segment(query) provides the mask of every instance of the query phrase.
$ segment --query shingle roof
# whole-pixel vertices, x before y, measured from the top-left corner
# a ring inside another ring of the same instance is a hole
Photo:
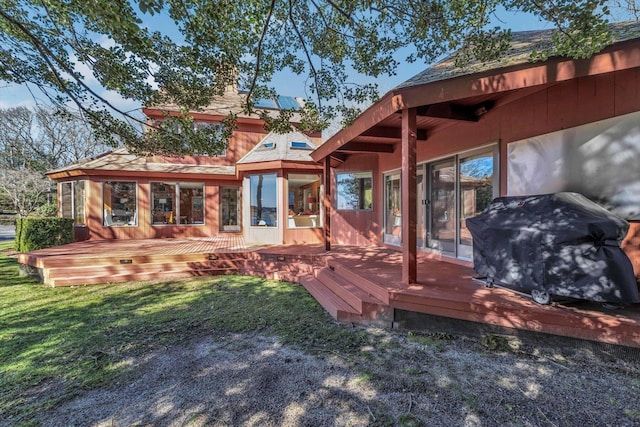
[[[157,172],[183,174],[202,174],[225,175],[235,175],[235,166],[213,165],[203,165],[183,164],[150,162],[147,158],[134,155],[129,153],[126,148],[119,148],[94,158],[83,160],[56,170],[49,171],[46,175],[52,175],[64,172],[69,172],[75,170],[92,170],[115,171],[140,172]]]
[[[397,86],[395,89],[407,88],[461,76],[473,74],[531,62],[531,53],[537,50],[542,50],[550,46],[554,30],[539,30],[533,31],[514,32],[512,36],[511,47],[504,56],[494,61],[482,62],[473,62],[463,67],[456,67],[455,62],[455,56],[451,55]],[[614,37],[614,43],[620,42],[640,37],[640,21],[629,21],[610,24]]]
[[[217,116],[226,116],[229,114],[235,114],[237,117],[258,119],[260,117],[256,114],[246,114],[243,110],[242,105],[244,101],[245,94],[230,86],[222,96],[217,96],[212,99],[209,105],[193,111],[194,113],[198,113]],[[163,104],[146,107],[153,110],[170,111],[180,111],[179,105],[171,104]],[[256,107],[256,110],[265,110],[270,116],[274,117],[279,113],[279,109],[273,109]],[[300,113],[293,113],[291,121],[297,123],[300,119]],[[293,99],[299,104],[298,107],[303,107],[304,102],[299,98],[286,97]]]
[[[314,162],[310,155],[313,149],[317,148],[317,144],[307,136],[299,132],[294,131],[286,134],[277,134],[273,132],[268,134],[249,152],[241,159],[236,163],[243,164],[276,161]],[[310,149],[291,148],[291,142],[300,142],[308,144]],[[273,148],[264,144],[274,143]]]

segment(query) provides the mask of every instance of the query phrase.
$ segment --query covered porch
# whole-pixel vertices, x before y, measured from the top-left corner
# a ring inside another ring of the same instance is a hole
[[[330,253],[321,245],[258,245],[246,243],[241,236],[220,238],[165,239],[85,241],[19,255],[19,262],[39,275],[44,282],[52,286],[75,286],[96,283],[110,283],[134,280],[165,280],[174,278],[223,274],[245,274],[295,282],[304,286],[335,319],[345,322],[378,324],[387,327],[398,326],[398,316],[403,310],[519,330],[532,331],[640,348],[640,305],[629,305],[612,311],[594,303],[555,304],[542,306],[509,290],[488,288],[473,280],[474,273],[468,264],[449,262],[419,254],[416,261],[416,280],[408,284],[402,277],[403,253],[395,248],[333,245]]]

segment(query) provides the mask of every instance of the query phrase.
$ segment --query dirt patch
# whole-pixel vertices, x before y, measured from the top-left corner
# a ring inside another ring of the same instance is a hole
[[[304,426],[440,425],[481,426],[597,425],[640,426],[640,376],[636,362],[604,361],[591,356],[589,351],[529,348],[498,338],[501,347],[486,348],[487,341],[444,335],[410,335],[404,332],[369,329],[370,333],[377,335],[379,344],[374,348],[363,348],[358,355],[342,356],[327,351],[310,354],[282,345],[272,337],[245,335],[199,337],[189,342],[124,361],[131,369],[128,377],[103,389],[91,390],[40,415],[37,421],[50,426],[207,425]]]

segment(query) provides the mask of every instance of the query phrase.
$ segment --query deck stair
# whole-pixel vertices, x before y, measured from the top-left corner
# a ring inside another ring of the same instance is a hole
[[[241,272],[247,259],[246,254],[240,253],[226,253],[222,254],[196,254],[136,256],[120,257],[55,257],[51,259],[42,258],[32,265],[44,283],[54,287],[63,286],[73,286],[104,283],[114,283],[139,280],[149,280],[209,275],[232,274]]]
[[[333,260],[329,260],[326,266],[314,269],[314,275],[301,278],[299,281],[329,313],[338,321],[358,323],[377,324],[383,326],[389,326],[392,321],[392,311],[388,304],[389,297],[388,292],[377,285],[357,275]]]
[[[255,252],[250,254],[244,263],[241,273],[249,275],[293,282],[298,282],[300,277],[313,273],[314,268],[325,258],[312,255],[305,255],[283,254],[264,252]]]

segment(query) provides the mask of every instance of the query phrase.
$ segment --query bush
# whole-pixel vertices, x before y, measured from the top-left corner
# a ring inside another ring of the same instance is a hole
[[[27,252],[39,249],[70,243],[74,241],[73,219],[69,218],[59,218],[20,218],[16,219],[16,228],[15,249],[20,252]]]
[[[42,205],[35,209],[34,214],[35,216],[42,217],[57,217],[58,211],[58,209],[57,204],[48,203],[43,205]]]

